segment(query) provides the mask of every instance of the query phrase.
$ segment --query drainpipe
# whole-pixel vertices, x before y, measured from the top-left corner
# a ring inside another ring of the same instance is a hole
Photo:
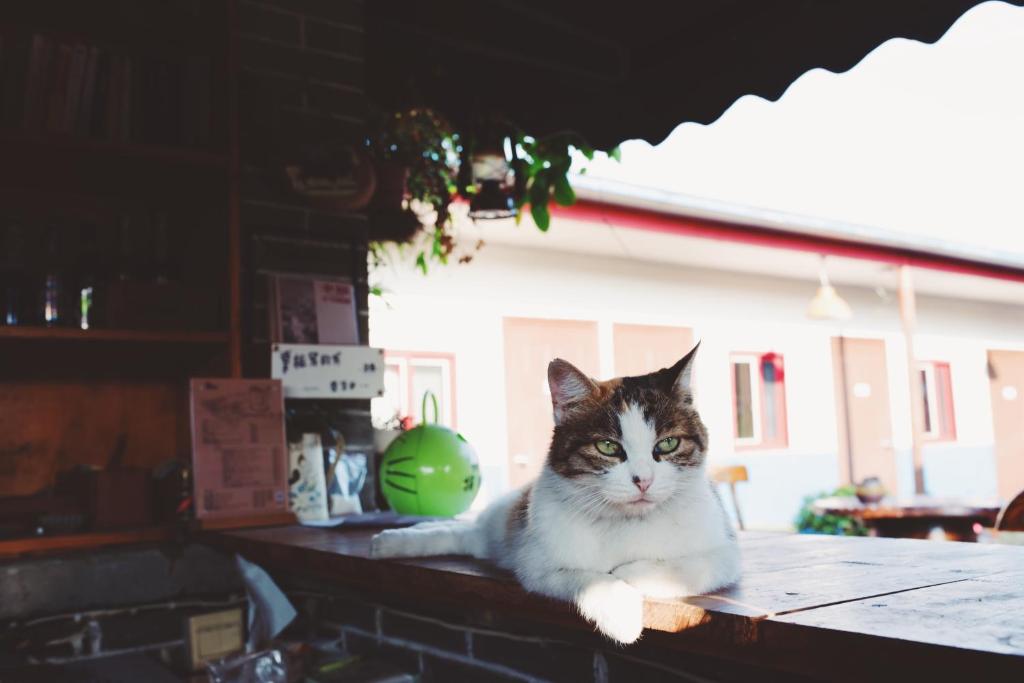
[[[838,341],[840,360],[840,371],[842,390],[842,403],[844,423],[846,454],[848,473],[848,483],[852,485],[857,484],[854,472],[854,462],[852,428],[849,401],[849,388],[846,349],[846,340],[841,328]]]
[[[916,302],[910,266],[902,265],[899,270],[899,305],[902,325],[905,342],[911,405],[911,420],[912,454],[914,473],[914,490],[917,495],[925,495],[922,448],[922,438],[924,417],[923,412],[923,395],[914,350],[914,331],[916,324]]]

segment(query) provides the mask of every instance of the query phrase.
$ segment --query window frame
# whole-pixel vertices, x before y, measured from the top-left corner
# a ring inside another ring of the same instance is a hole
[[[446,352],[433,352],[384,349],[385,366],[395,366],[399,368],[400,404],[400,417],[414,416],[422,397],[414,397],[413,392],[414,381],[413,372],[414,367],[440,367],[442,371],[442,385],[447,397],[439,397],[439,423],[457,430],[456,373],[455,353]]]
[[[763,365],[767,356],[774,356],[780,359],[784,374],[785,362],[783,354],[771,351],[764,352],[732,352],[729,357],[729,377],[731,401],[731,410],[734,447],[738,450],[771,450],[788,448],[788,416],[785,375],[773,383],[777,407],[777,412],[775,420],[776,433],[774,437],[766,437],[767,429],[767,412],[764,405],[764,400],[768,390],[764,377]],[[751,383],[751,406],[753,433],[751,437],[740,437],[739,433],[736,376],[736,368],[737,364],[748,364]]]
[[[956,410],[953,393],[951,365],[948,361],[918,361],[916,365],[918,372],[924,375],[924,385],[922,389],[923,408],[930,417],[930,429],[926,429],[923,423],[921,432],[922,438],[930,443],[945,443],[957,441]],[[937,378],[939,372],[944,372],[946,379],[943,393],[947,410],[943,410],[943,402],[939,400],[939,385]],[[926,414],[922,412],[922,423]]]
[[[734,444],[738,446],[757,446],[761,443],[763,418],[761,411],[761,381],[758,356],[752,354],[731,354],[730,359],[730,379],[732,402]],[[751,402],[751,416],[752,434],[748,437],[739,436],[739,425],[738,400],[736,379],[737,365],[746,364],[748,368],[748,378],[750,382]]]

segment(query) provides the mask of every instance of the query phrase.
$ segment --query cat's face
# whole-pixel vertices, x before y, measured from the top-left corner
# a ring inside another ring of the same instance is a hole
[[[703,464],[707,445],[707,432],[692,402],[690,382],[696,347],[674,366],[643,376],[618,378],[604,382],[596,382],[565,361],[558,359],[551,362],[548,371],[556,424],[548,460],[550,468],[566,480],[574,497],[571,503],[596,516],[643,516],[674,496],[684,482],[692,480]]]

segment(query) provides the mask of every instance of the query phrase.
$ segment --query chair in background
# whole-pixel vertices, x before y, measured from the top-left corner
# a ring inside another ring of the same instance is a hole
[[[1022,491],[1001,510],[997,518],[995,528],[999,531],[1013,531],[1024,532],[1024,491]]]
[[[718,468],[711,472],[711,477],[712,481],[718,484],[728,484],[739,530],[744,530],[745,528],[736,493],[736,483],[749,481],[748,472],[746,466],[727,466]]]

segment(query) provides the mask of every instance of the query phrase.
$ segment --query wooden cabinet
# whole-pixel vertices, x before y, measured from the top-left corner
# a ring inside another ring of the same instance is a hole
[[[188,457],[187,379],[192,376],[238,376],[241,368],[238,140],[236,123],[237,69],[234,1],[173,3],[58,0],[6,2],[0,26],[4,81],[0,134],[0,233],[11,220],[33,240],[44,226],[89,224],[130,236],[135,229],[125,215],[168,220],[157,240],[173,230],[175,273],[162,278],[151,261],[139,256],[130,276],[117,280],[123,311],[115,318],[89,325],[4,324],[0,319],[0,556],[40,549],[150,540],[165,534],[153,518],[142,519],[136,528],[98,532],[90,527],[87,512],[67,503],[55,489],[59,475],[78,468],[108,466],[113,458],[122,466],[150,470]],[[110,56],[126,68],[121,103],[137,117],[116,133],[58,118],[36,122],[25,99],[42,96],[46,113],[71,105],[53,100],[53,88],[74,92],[74,57],[60,61],[63,50]],[[31,49],[41,35],[51,48],[50,76],[23,74],[44,82],[9,86],[14,46]],[[103,286],[114,282],[109,240],[102,249],[69,239],[63,246],[63,267],[80,272],[87,258],[104,258]],[[198,90],[205,99],[194,114],[175,109],[184,86],[167,74],[191,64],[204,70]],[[39,518],[84,515],[81,535],[36,535]],[[39,265],[26,256],[13,264],[0,253],[0,261],[38,280]],[[158,299],[166,309],[148,317],[130,311]],[[202,122],[202,136],[187,132],[197,116]]]

